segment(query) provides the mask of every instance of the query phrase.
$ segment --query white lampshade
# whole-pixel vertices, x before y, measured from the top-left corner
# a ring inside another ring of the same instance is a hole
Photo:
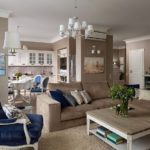
[[[84,21],[82,23],[82,29],[86,29],[87,25],[87,23],[88,22]]]
[[[81,30],[81,26],[79,22],[75,22],[74,26],[74,30],[78,31]]]
[[[3,49],[9,49],[7,50],[12,49],[20,49],[21,48],[20,37],[19,33],[17,32],[5,32],[5,36],[4,41]]]
[[[61,32],[65,32],[65,28],[64,25],[60,25],[59,31]]]
[[[93,25],[88,25],[88,32],[93,33],[91,32],[95,32],[94,31]]]
[[[74,19],[73,18],[69,18],[68,25],[68,26],[73,27],[74,23]]]

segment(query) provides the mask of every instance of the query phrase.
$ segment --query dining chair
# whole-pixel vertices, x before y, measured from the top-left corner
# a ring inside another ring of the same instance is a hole
[[[42,76],[40,75],[36,75],[33,80],[34,86],[35,87],[39,86],[40,85],[42,80]]]
[[[14,101],[15,97],[15,93],[13,84],[8,84],[8,100],[9,102],[14,104],[15,102]]]
[[[38,94],[45,93],[47,90],[48,83],[49,81],[49,77],[45,77],[42,82],[42,85],[37,87],[33,87],[30,92],[30,98],[31,100],[31,95],[34,94]]]

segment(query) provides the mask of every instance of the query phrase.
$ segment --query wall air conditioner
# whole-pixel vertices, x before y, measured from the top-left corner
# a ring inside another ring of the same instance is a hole
[[[105,32],[98,31],[94,31],[91,35],[87,35],[87,38],[85,39],[94,40],[105,41],[107,37],[107,33]]]

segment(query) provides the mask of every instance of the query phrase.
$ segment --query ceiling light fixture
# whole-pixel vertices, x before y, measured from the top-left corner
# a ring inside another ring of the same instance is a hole
[[[93,25],[87,25],[87,22],[86,21],[82,21],[82,23],[79,22],[79,18],[75,16],[76,17],[69,18],[68,25],[67,29],[64,25],[60,25],[59,31],[59,35],[62,37],[68,36],[71,37],[75,38],[79,35],[80,36],[82,36],[86,38],[91,35],[94,31]],[[77,0],[74,1],[76,2],[74,8],[76,9],[78,8],[77,4]],[[84,30],[84,34],[81,33],[81,30]]]

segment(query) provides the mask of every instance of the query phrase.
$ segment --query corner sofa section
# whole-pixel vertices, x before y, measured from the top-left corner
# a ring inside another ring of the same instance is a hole
[[[81,91],[82,90],[86,90],[92,98],[92,102],[89,104],[84,104],[78,105],[75,107],[70,106],[62,109],[60,103],[55,100],[47,94],[38,95],[37,98],[37,112],[38,114],[42,114],[44,118],[44,131],[47,131],[45,132],[60,130],[80,125],[85,124],[86,119],[86,112],[91,110],[104,108],[109,107],[116,104],[115,100],[114,102],[109,98],[108,97],[109,88],[107,82],[88,83],[84,83],[76,82],[74,83],[50,83],[49,86],[49,90],[53,90],[58,89],[62,90],[64,92],[69,92],[73,90],[77,90]]]

